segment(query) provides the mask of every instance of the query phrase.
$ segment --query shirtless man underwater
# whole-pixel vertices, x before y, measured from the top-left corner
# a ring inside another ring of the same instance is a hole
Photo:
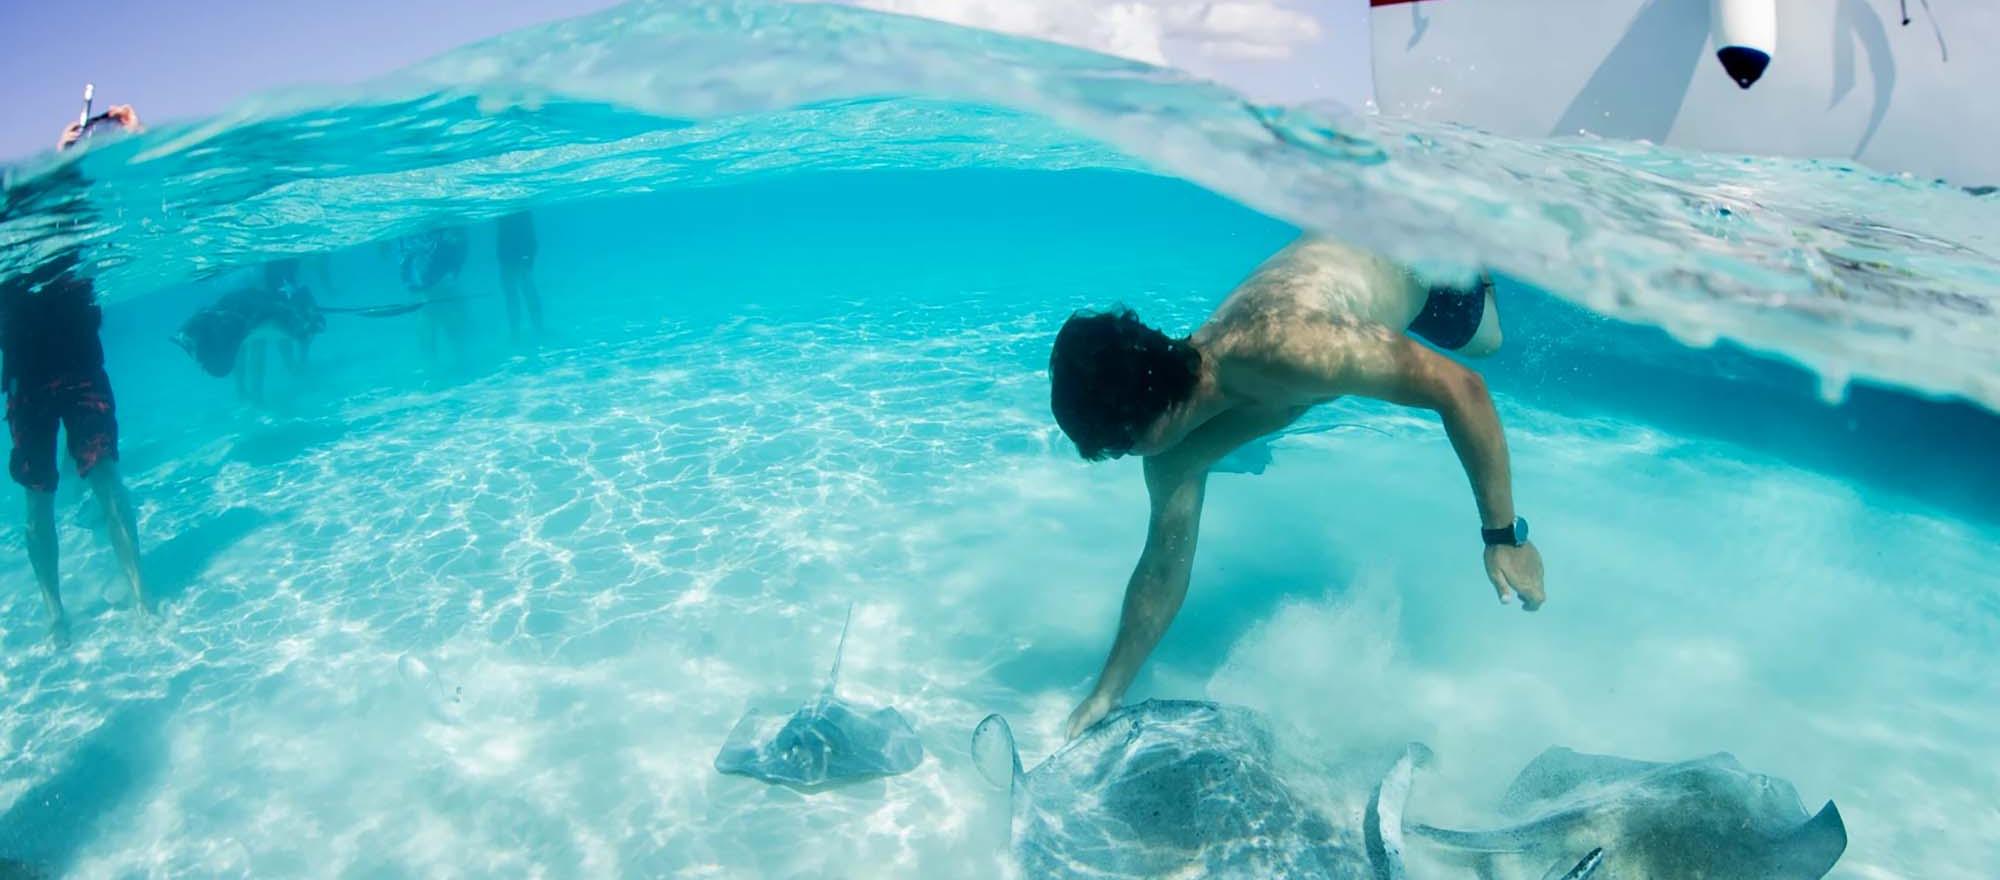
[[[1145,325],[1129,310],[1073,315],[1059,332],[1051,352],[1052,410],[1058,425],[1088,461],[1140,454],[1151,507],[1147,539],[1127,588],[1117,636],[1093,691],[1069,716],[1065,733],[1072,739],[1115,707],[1177,613],[1188,590],[1208,472],[1218,460],[1247,442],[1285,428],[1314,406],[1350,394],[1436,411],[1471,483],[1482,528],[1485,569],[1503,604],[1517,593],[1525,610],[1533,611],[1544,602],[1542,561],[1512,503],[1508,450],[1493,403],[1480,376],[1410,337],[1414,333],[1445,349],[1479,357],[1496,351],[1502,338],[1488,280],[1469,290],[1427,286],[1403,269],[1370,253],[1310,235],[1284,248],[1251,273],[1192,335],[1178,340]]]

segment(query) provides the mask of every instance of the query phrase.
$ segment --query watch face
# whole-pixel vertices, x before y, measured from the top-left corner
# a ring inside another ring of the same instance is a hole
[[[1529,530],[1528,523],[1524,517],[1517,517],[1513,527],[1514,535],[1514,542],[1517,546],[1528,542]]]

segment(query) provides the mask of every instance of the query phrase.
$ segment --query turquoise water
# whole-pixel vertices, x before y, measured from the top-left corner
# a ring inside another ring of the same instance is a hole
[[[1432,417],[1345,401],[1312,418],[1372,426],[1276,440],[1266,473],[1215,476],[1188,605],[1129,697],[1208,697],[1267,712],[1297,750],[1383,751],[1420,738],[1440,755],[1410,804],[1417,821],[1478,824],[1516,770],[1550,744],[1663,761],[1724,750],[1841,808],[1852,840],[1838,877],[1983,878],[2000,859],[2000,692],[1989,673],[2000,654],[2000,317],[2000,204],[1946,186],[1821,163],[1712,157],[1596,142],[1525,143],[1308,109],[1272,110],[1125,61],[818,6],[643,4],[470,48],[350,93],[273,96],[231,114],[15,168],[1,229],[8,268],[79,245],[97,268],[129,481],[164,623],[137,625],[93,507],[66,473],[58,507],[74,647],[50,649],[24,553],[0,556],[0,857],[75,876],[1002,876],[1006,807],[966,758],[969,731],[988,712],[1006,712],[1030,762],[1048,753],[1102,658],[1145,526],[1137,465],[1079,463],[1047,416],[1046,347],[1069,310],[1123,300],[1169,328],[1190,329],[1251,266],[1310,226],[1440,269],[1496,266],[1508,345],[1481,364],[1510,433],[1516,495],[1549,565],[1550,604],[1533,617],[1494,605],[1480,569],[1464,481]],[[378,241],[438,222],[468,223],[475,352],[456,370],[428,367],[411,320],[330,316],[313,381],[275,411],[244,408],[165,339],[187,314],[275,255],[328,254],[327,305],[370,305],[404,297]],[[817,690],[848,602],[856,604],[843,690],[911,717],[929,755],[911,775],[810,797],[713,772],[713,755],[745,707],[792,704]],[[551,338],[531,349],[507,343],[487,219],[534,206]]]

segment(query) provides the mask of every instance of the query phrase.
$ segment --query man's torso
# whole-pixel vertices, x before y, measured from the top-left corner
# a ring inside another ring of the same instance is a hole
[[[1332,362],[1351,355],[1352,341],[1399,333],[1422,309],[1425,293],[1408,272],[1372,254],[1328,240],[1305,237],[1271,257],[1231,293],[1192,338],[1205,357],[1215,358],[1217,378],[1229,409],[1283,427],[1310,407],[1335,398],[1310,377],[1329,374]]]

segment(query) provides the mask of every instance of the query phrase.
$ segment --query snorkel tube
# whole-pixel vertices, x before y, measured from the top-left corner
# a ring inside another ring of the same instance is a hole
[[[123,121],[114,117],[118,107],[114,107],[102,113],[93,114],[94,84],[87,83],[84,90],[84,104],[78,120],[79,129],[77,139],[81,140],[91,137],[96,130],[106,125],[114,124],[123,127]]]

